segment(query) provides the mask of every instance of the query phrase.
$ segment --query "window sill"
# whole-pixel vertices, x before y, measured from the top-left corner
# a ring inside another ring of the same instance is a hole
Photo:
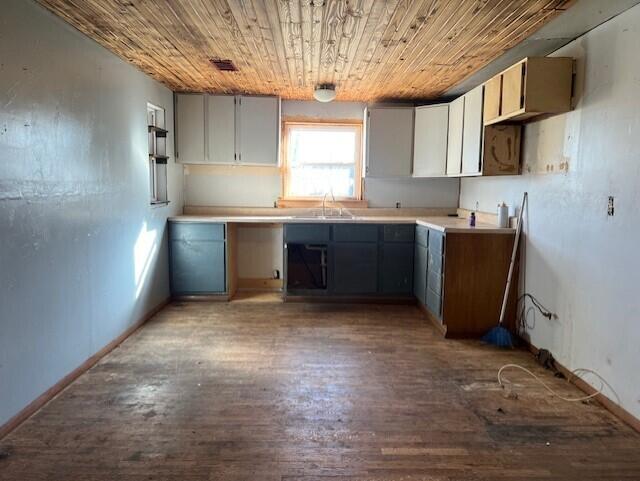
[[[308,208],[321,206],[323,202],[323,198],[279,198],[277,201],[277,208]],[[368,208],[368,201],[364,200],[350,199],[336,199],[335,202],[330,198],[326,198],[326,206],[330,207],[333,206],[340,206],[348,208]]]

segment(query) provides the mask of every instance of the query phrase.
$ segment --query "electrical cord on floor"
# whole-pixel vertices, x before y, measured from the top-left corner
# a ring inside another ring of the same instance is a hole
[[[598,373],[592,370],[584,368],[579,368],[571,371],[571,377],[567,380],[570,382],[573,377],[579,377],[577,373],[590,373],[596,376],[602,383],[600,388],[595,393],[585,396],[577,398],[567,398],[557,393],[538,376],[528,369],[518,364],[506,364],[499,369],[498,374],[498,383],[504,390],[505,386],[502,376],[503,371],[510,368],[516,368],[525,372],[531,376],[554,396],[564,401],[571,402],[581,402],[589,400],[601,394],[606,382]],[[511,383],[512,382],[505,379],[504,381]]]

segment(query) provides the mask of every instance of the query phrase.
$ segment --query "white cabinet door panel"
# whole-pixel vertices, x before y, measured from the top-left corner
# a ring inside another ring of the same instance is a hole
[[[208,162],[218,164],[234,164],[236,149],[235,142],[235,126],[236,120],[234,96],[222,95],[208,95],[207,100],[207,117],[206,121],[207,141],[207,156]]]
[[[462,151],[462,175],[468,175],[479,174],[481,171],[481,155],[483,124],[483,85],[477,87],[465,94]]]
[[[176,126],[177,130],[176,149],[176,159],[181,163],[205,163],[205,96],[201,94],[176,94]]]
[[[461,170],[463,135],[464,109],[464,97],[461,96],[449,104],[448,140],[447,155],[447,164],[446,173],[453,176],[461,174]]]
[[[447,150],[447,140],[449,109],[448,104],[417,107],[415,111],[413,165],[413,177],[431,177],[444,176],[446,172]]]
[[[249,165],[278,165],[279,131],[279,99],[274,97],[261,97],[243,96],[239,98],[236,138],[239,163]]]
[[[411,177],[413,145],[413,108],[404,107],[376,107],[368,109],[366,140],[367,140],[367,154],[365,175],[372,177]]]

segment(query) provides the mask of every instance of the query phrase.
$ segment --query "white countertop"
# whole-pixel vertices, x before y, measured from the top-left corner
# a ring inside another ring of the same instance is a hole
[[[353,223],[402,224],[418,224],[447,233],[497,233],[512,234],[516,229],[508,228],[500,228],[494,225],[483,223],[477,223],[475,227],[469,227],[468,219],[456,217],[444,217],[440,216],[426,217],[384,216],[327,217],[315,216],[262,216],[248,215],[244,216],[202,215],[182,215],[168,218],[169,222],[208,222],[231,223],[245,223],[249,224],[258,223],[278,224],[295,223]]]

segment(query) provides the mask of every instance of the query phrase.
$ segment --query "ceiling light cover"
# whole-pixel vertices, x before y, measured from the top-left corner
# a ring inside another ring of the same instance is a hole
[[[324,84],[316,87],[314,91],[314,97],[317,101],[325,103],[330,102],[335,99],[336,95],[336,90],[335,85],[331,84]]]

